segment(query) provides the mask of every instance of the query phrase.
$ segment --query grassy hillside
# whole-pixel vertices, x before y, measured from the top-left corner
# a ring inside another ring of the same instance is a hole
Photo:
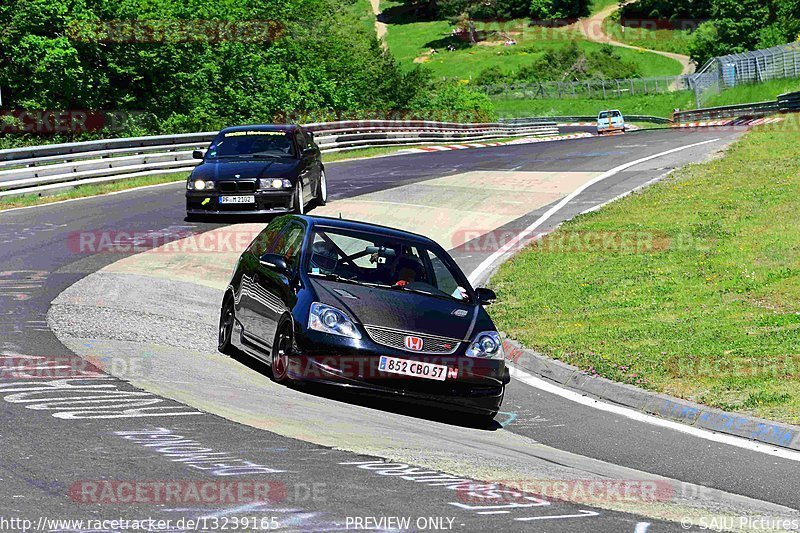
[[[585,52],[600,50],[602,45],[585,40],[572,29],[530,27],[525,20],[510,21],[500,26],[496,24],[487,27],[495,33],[493,39],[471,46],[450,35],[454,27],[444,20],[416,21],[409,16],[398,12],[399,3],[390,0],[381,3],[382,10],[391,14],[388,26],[387,42],[391,51],[404,67],[411,68],[415,63],[424,63],[435,76],[468,80],[475,77],[487,68],[498,65],[506,72],[514,71],[529,64],[549,50],[560,48],[573,41]],[[630,49],[614,48],[622,60],[636,66],[641,77],[678,75],[681,70],[680,64],[674,60],[653,54]],[[519,43],[515,46],[502,46],[506,37],[514,38]],[[452,52],[444,50],[449,43],[459,48]],[[438,53],[434,55],[429,54],[430,48],[436,48]],[[478,23],[478,29],[485,27]]]
[[[648,49],[658,50],[686,55],[690,55],[688,47],[690,35],[689,31],[662,29],[654,30],[643,28],[638,28],[624,27],[617,23],[608,20],[605,28],[606,34],[618,41],[628,44]]]
[[[666,181],[568,223],[538,246],[530,247],[502,267],[492,283],[500,298],[491,311],[499,327],[512,337],[585,371],[721,408],[793,423],[800,422],[800,242],[800,134],[795,123],[776,129],[759,129],[742,138],[723,158],[685,168]],[[602,236],[606,244],[599,246],[592,238]]]

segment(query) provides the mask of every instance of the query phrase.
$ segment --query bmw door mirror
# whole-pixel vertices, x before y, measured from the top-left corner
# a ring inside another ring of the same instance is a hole
[[[260,264],[263,266],[281,274],[290,274],[290,269],[284,257],[278,254],[266,253],[260,257]]]
[[[497,299],[497,295],[493,290],[486,288],[477,288],[476,293],[478,298],[478,302],[482,305],[488,305],[494,303]]]
[[[195,159],[201,159],[201,161],[204,157],[204,152],[201,150],[194,150],[192,153],[192,157]]]

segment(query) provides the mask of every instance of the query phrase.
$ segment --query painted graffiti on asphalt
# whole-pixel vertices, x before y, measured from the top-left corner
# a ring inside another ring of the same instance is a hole
[[[60,361],[55,362],[44,356],[25,355],[3,352],[0,356],[0,364],[10,360],[10,365],[3,366],[0,376],[0,394],[7,403],[24,405],[27,409],[50,412],[53,417],[64,419],[107,419],[199,415],[203,413],[173,401],[164,399],[147,392],[131,390],[122,381],[87,367],[75,367]],[[70,377],[60,377],[59,372],[70,371]]]
[[[281,473],[285,471],[237,458],[226,452],[218,452],[196,441],[174,433],[170,429],[162,428],[142,429],[144,430],[116,431],[114,434],[143,446],[163,455],[173,462],[180,463],[192,468],[208,472],[215,476],[228,476]]]
[[[340,462],[341,465],[351,465],[382,476],[396,476],[401,479],[424,484],[431,487],[442,487],[453,491],[453,501],[447,502],[448,504],[478,515],[517,514],[521,513],[529,516],[513,516],[514,521],[548,520],[600,516],[598,511],[583,509],[565,514],[556,515],[540,514],[530,515],[529,510],[550,508],[552,501],[536,496],[527,494],[498,483],[483,482],[460,477],[403,463],[389,463],[379,460],[363,461]],[[465,502],[463,497],[458,497],[466,491],[474,498],[479,498],[482,503]]]

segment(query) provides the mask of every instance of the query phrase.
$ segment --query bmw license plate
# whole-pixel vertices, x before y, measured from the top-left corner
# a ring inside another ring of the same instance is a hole
[[[219,204],[248,204],[255,203],[255,196],[251,195],[242,195],[238,196],[219,196]]]
[[[448,366],[385,356],[381,356],[379,363],[379,370],[385,372],[421,378],[443,381],[447,378],[448,370]]]

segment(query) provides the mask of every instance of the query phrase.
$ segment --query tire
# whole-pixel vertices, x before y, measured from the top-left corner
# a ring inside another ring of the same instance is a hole
[[[492,426],[495,418],[498,412],[497,410],[492,413],[488,414],[481,414],[476,416],[475,422],[476,426],[482,428],[486,428]]]
[[[326,171],[322,170],[320,176],[318,193],[315,202],[317,206],[325,206],[327,202],[327,196],[328,198],[327,189],[327,184],[325,172]]]
[[[285,324],[279,328],[273,343],[271,362],[271,371],[273,381],[280,384],[287,384],[291,382],[288,372],[289,362],[289,357],[291,353],[292,341],[291,327],[287,324]]]
[[[302,186],[301,178],[298,178],[298,180],[295,191],[294,202],[294,213],[300,215],[305,214],[305,203]]]
[[[228,356],[232,356],[236,354],[236,349],[231,343],[235,321],[235,311],[233,303],[233,299],[229,296],[224,301],[220,316],[218,332],[218,351],[223,354]]]

